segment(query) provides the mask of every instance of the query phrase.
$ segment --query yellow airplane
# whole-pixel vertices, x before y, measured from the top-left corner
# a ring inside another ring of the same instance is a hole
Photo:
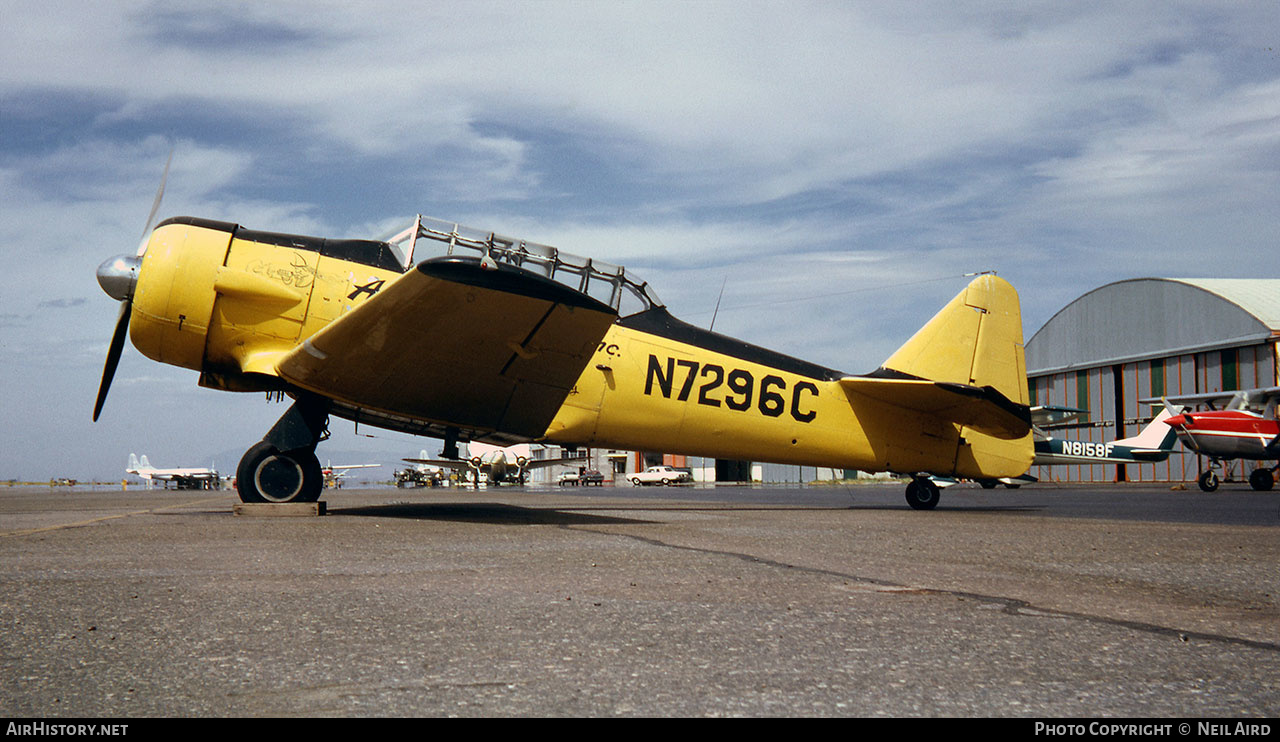
[[[135,348],[151,359],[199,371],[199,384],[212,389],[284,393],[295,401],[274,427],[242,457],[236,487],[245,502],[314,501],[325,482],[314,449],[326,437],[329,416],[445,440],[445,457],[456,458],[458,441],[479,441],[502,446],[528,441],[912,474],[906,499],[917,510],[935,507],[940,493],[927,474],[987,480],[1022,475],[1032,463],[1033,451],[1019,302],[1013,286],[991,274],[976,278],[874,373],[851,376],[696,327],[672,317],[652,289],[621,267],[423,217],[386,240],[338,240],[250,230],[230,223],[181,216],[158,224],[134,256],[111,258],[98,269],[99,283],[121,306],[93,416],[98,419],[128,330]]]

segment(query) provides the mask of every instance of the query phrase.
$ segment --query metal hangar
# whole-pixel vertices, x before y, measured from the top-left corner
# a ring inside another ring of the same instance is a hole
[[[1053,431],[1054,436],[1097,443],[1133,435],[1154,415],[1151,406],[1137,400],[1164,396],[1280,385],[1277,361],[1280,338],[1280,279],[1203,279],[1141,278],[1115,282],[1090,291],[1062,309],[1025,343],[1031,405],[1063,405],[1088,411],[1070,427]],[[1185,451],[1157,464],[1037,466],[1030,473],[1044,481],[1099,482],[1124,481],[1193,481],[1208,461]],[[1246,478],[1254,462],[1235,461],[1226,469],[1233,477]]]

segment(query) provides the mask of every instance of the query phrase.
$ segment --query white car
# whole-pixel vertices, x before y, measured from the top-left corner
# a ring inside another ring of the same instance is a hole
[[[692,482],[692,476],[689,472],[664,465],[648,467],[644,472],[638,472],[631,475],[630,480],[633,484],[638,486],[646,484],[659,484],[666,485]]]

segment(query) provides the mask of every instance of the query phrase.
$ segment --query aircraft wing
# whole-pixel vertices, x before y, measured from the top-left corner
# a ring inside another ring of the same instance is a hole
[[[452,256],[426,260],[288,352],[276,365],[280,376],[296,386],[353,406],[418,420],[480,431],[494,431],[530,439],[542,436],[617,314],[610,306],[557,281],[501,262],[487,269],[478,258]]]
[[[1219,408],[1235,399],[1237,395],[1246,395],[1250,403],[1260,405],[1275,397],[1280,397],[1280,387],[1263,388],[1242,390],[1230,390],[1153,398],[1140,399],[1140,403],[1158,404],[1166,401],[1172,405],[1182,405],[1193,406],[1197,404],[1208,404],[1214,407]]]
[[[841,379],[839,383],[849,393],[859,394],[909,410],[967,426],[1000,439],[1016,439],[1027,435],[1031,429],[1031,419],[1027,408],[1010,400],[992,387],[979,387],[957,383],[910,379],[898,379],[850,376]]]
[[[1129,451],[1130,455],[1135,459],[1139,461],[1162,462],[1171,454],[1182,454],[1185,452],[1177,449],[1172,450],[1164,449],[1142,449],[1136,448]]]
[[[568,465],[568,464],[585,462],[587,459],[585,452],[570,456],[565,456],[552,459],[528,460],[524,467],[526,469],[535,469],[555,465]]]
[[[1029,409],[1033,424],[1037,427],[1049,427],[1068,424],[1076,420],[1088,410],[1059,406],[1036,406]]]

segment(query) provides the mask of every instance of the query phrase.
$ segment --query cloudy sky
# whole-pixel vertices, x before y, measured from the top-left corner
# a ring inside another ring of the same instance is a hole
[[[1027,338],[1068,301],[1107,282],[1141,276],[1220,277],[1276,276],[1280,210],[1280,16],[1271,2],[640,2],[72,2],[8,0],[0,61],[0,230],[6,266],[0,278],[1,479],[118,478],[131,450],[162,466],[215,464],[227,472],[285,409],[262,398],[199,389],[195,372],[155,364],[128,347],[100,422],[89,421],[117,305],[96,286],[94,268],[107,257],[136,249],[169,152],[174,157],[160,216],[192,215],[238,222],[250,228],[340,237],[373,237],[421,212],[616,262],[649,280],[676,315],[706,325],[725,286],[715,330],[851,373],[870,371],[966,284],[965,273],[994,269],[1020,289]],[[327,449],[395,459],[439,443],[336,423]]]

